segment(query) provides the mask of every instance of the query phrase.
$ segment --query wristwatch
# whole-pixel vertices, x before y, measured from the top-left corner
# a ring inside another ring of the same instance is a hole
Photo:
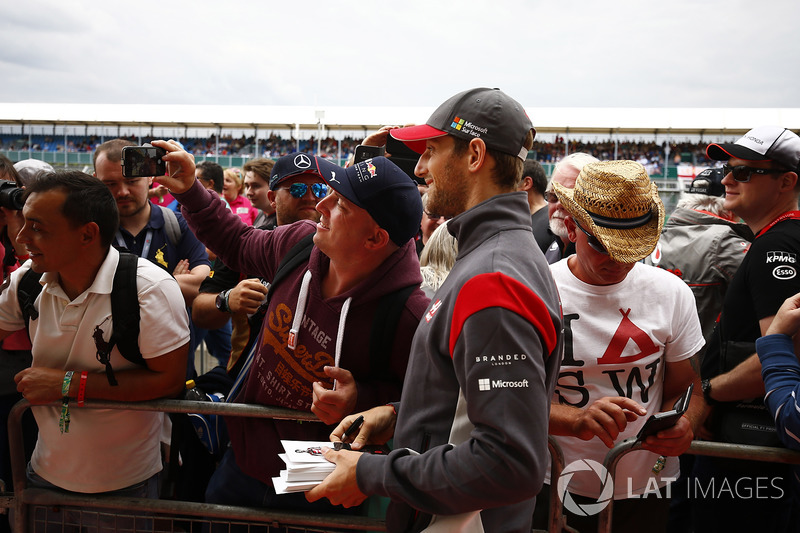
[[[709,379],[705,379],[701,381],[701,388],[703,396],[705,400],[708,405],[714,405],[719,403],[711,397],[711,391],[712,387]]]
[[[230,312],[229,303],[228,304],[230,289],[219,292],[215,300],[215,304],[216,308],[222,312],[228,313]]]

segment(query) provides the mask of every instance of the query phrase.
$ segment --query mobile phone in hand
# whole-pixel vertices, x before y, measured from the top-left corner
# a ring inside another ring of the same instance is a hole
[[[674,426],[688,408],[691,399],[694,383],[691,383],[687,390],[681,395],[675,403],[672,410],[651,415],[642,427],[637,435],[637,440],[644,440],[647,436],[654,435],[660,431]]]

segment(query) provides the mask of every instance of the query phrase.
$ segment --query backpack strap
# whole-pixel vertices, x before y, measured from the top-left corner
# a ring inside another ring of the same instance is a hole
[[[37,320],[39,315],[38,311],[35,306],[35,302],[42,289],[40,282],[42,273],[36,273],[33,269],[29,269],[22,277],[19,283],[17,291],[17,298],[25,323],[26,331],[29,327],[30,319]]]
[[[304,237],[293,246],[282,259],[270,283],[271,288],[278,283],[301,264],[309,259],[313,244],[313,238],[315,234],[313,233]]]
[[[313,247],[314,232],[300,239],[282,258],[271,281],[265,302],[261,304],[256,312],[248,319],[250,331],[250,335],[246,345],[234,366],[229,370],[229,374],[234,377],[239,376],[242,371],[243,367],[248,367],[255,353],[252,349],[260,333],[263,320],[269,305],[269,299],[276,285],[294,270],[309,258]],[[237,391],[240,384],[238,379],[235,387]]]
[[[369,352],[370,358],[370,367],[375,375],[381,379],[389,378],[391,374],[387,363],[392,351],[401,314],[409,297],[419,286],[411,285],[387,294],[380,299],[371,327]]]
[[[105,365],[108,382],[112,385],[118,385],[110,362],[110,354],[113,347],[117,346],[122,356],[136,364],[145,366],[144,360],[139,349],[138,342],[140,327],[140,317],[137,287],[137,273],[138,255],[121,252],[119,256],[119,262],[114,277],[111,296],[111,309],[113,324],[113,330],[108,343],[102,342],[102,330],[96,327],[94,337],[97,348],[97,357],[100,362]]]
[[[177,247],[182,235],[181,229],[175,212],[168,208],[155,204],[151,204],[160,209],[164,218],[165,228],[168,238],[173,247]]]

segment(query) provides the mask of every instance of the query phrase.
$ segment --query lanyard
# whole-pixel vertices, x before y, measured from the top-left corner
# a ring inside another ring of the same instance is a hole
[[[145,259],[149,259],[148,255],[152,240],[153,234],[153,230],[151,227],[147,232],[145,237],[145,241],[143,247],[142,252],[140,256]],[[127,248],[127,245],[119,229],[116,234],[116,241],[120,247]]]
[[[800,211],[788,211],[790,212],[785,212],[759,231],[754,237],[757,238],[765,233],[775,225],[785,220],[790,219],[800,219]]]

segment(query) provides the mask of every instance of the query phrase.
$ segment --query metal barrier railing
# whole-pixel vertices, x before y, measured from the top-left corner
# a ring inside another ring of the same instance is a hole
[[[140,513],[153,519],[176,520],[196,518],[206,522],[219,519],[231,524],[254,525],[277,527],[295,526],[310,531],[329,531],[331,527],[338,531],[385,531],[385,522],[380,519],[361,516],[303,512],[169,500],[84,495],[27,487],[26,466],[21,430],[21,416],[31,405],[25,400],[20,400],[10,412],[8,423],[13,483],[13,493],[0,492],[0,508],[14,508],[14,531],[28,531],[29,510],[31,506],[60,506]],[[198,413],[286,420],[319,421],[313,413],[248,404],[220,403],[174,400],[160,400],[133,403],[125,402],[86,400],[86,408],[138,410],[174,413]],[[693,441],[686,453],[708,456],[792,464],[800,464],[800,453],[789,449],[699,441]],[[565,466],[563,453],[555,439],[549,437],[548,444],[551,460],[550,494],[548,532],[575,531],[568,526],[563,515],[563,506],[558,493],[558,481]],[[617,466],[623,455],[643,448],[635,439],[628,439],[619,443],[608,452],[603,465],[614,480]],[[598,533],[611,532],[614,499],[611,499],[599,516]]]
[[[361,516],[287,511],[272,509],[243,507],[181,501],[115,497],[92,495],[81,495],[37,488],[27,488],[26,463],[21,430],[21,416],[32,405],[26,400],[20,400],[11,411],[8,422],[13,484],[13,494],[3,493],[0,497],[0,505],[14,509],[13,531],[28,531],[29,506],[55,505],[84,508],[133,511],[156,521],[158,516],[197,517],[207,522],[214,519],[224,519],[228,522],[246,525],[266,525],[271,527],[300,526],[309,531],[327,531],[333,528],[338,531],[385,531],[384,520]],[[159,400],[144,402],[125,402],[86,400],[84,408],[115,409],[177,413],[197,413],[287,420],[320,421],[312,413],[258,405],[175,400]]]
[[[800,452],[782,448],[745,445],[703,441],[694,440],[686,453],[697,455],[789,464],[800,464]],[[629,438],[617,444],[607,454],[604,462],[604,466],[611,477],[616,481],[615,476],[617,466],[622,457],[628,453],[641,449],[643,445],[634,438]],[[613,516],[613,497],[601,512],[598,525],[598,533],[610,533]]]

